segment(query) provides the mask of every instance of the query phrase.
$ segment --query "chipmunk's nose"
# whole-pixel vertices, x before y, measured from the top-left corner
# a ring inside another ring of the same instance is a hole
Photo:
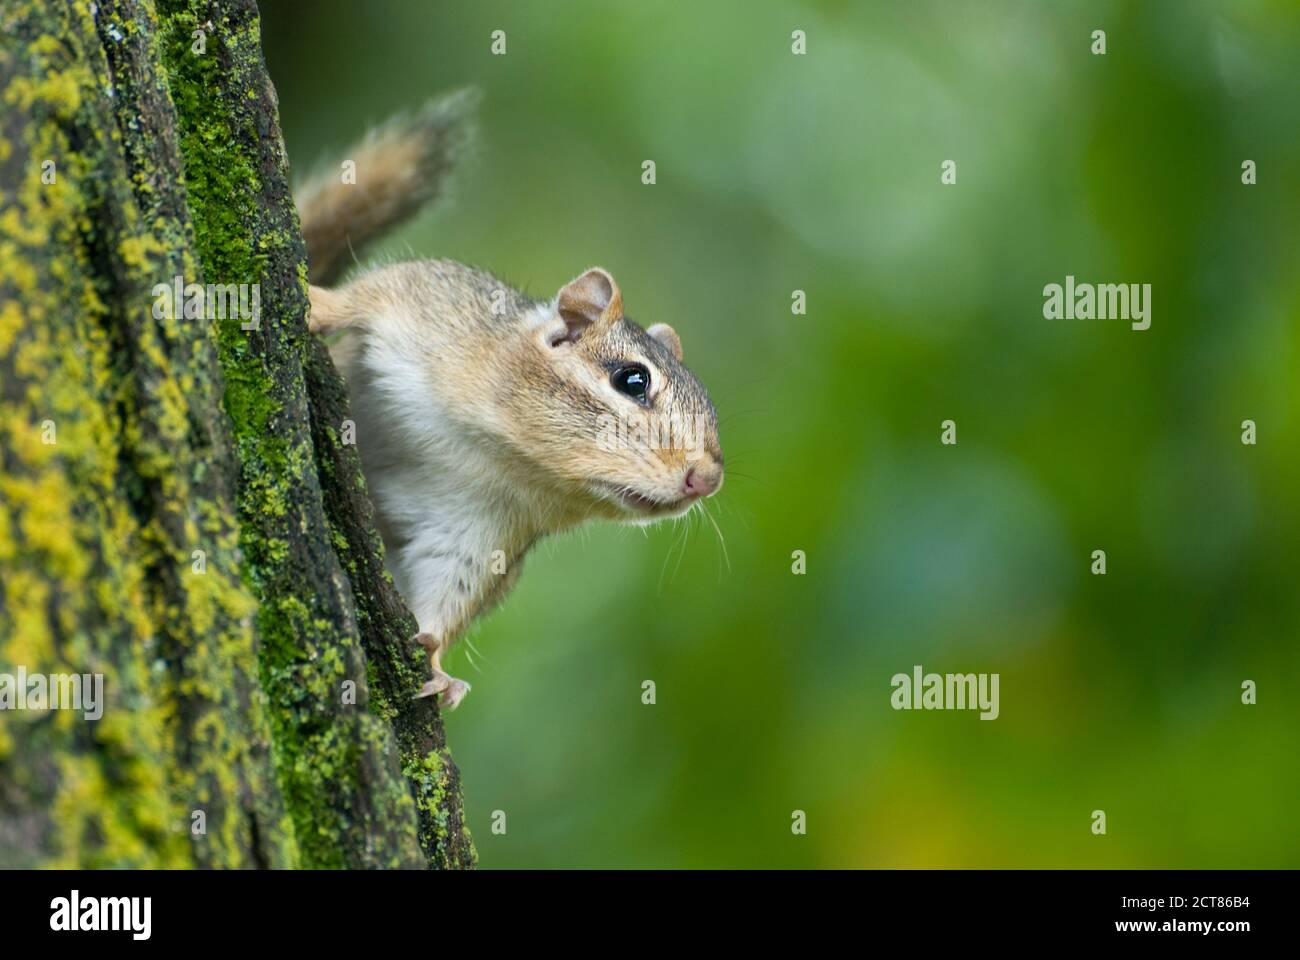
[[[706,497],[715,493],[722,484],[723,476],[723,466],[715,461],[706,465],[694,466],[689,468],[683,480],[682,489],[683,495],[690,497]]]

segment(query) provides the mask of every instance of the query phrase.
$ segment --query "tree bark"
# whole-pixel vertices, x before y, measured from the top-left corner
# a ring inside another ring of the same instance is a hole
[[[257,7],[246,0],[6,0],[0,11],[0,498],[0,674],[103,674],[103,718],[62,710],[0,711],[0,866],[173,867],[467,867],[476,859],[463,819],[459,784],[434,701],[411,699],[428,673],[412,620],[386,575],[355,448],[346,442],[347,397],[323,345],[305,329],[307,263],[289,187],[275,94],[261,55]],[[261,310],[254,330],[240,318],[158,317],[156,288],[181,283],[258,285]]]

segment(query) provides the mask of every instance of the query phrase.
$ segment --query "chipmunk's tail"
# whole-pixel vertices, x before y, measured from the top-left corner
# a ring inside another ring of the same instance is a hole
[[[476,90],[466,89],[432,100],[413,112],[399,114],[371,132],[333,165],[312,176],[294,194],[308,255],[311,284],[330,285],[343,273],[350,258],[367,244],[416,214],[421,208],[444,195],[451,170],[468,149],[473,133],[473,115],[479,98]]]

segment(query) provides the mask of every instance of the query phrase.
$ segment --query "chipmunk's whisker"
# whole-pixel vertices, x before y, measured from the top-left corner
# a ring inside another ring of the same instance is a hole
[[[703,514],[708,520],[716,533],[721,550],[722,558],[725,563],[727,572],[731,572],[729,557],[724,536],[719,526],[705,505],[703,500],[700,500],[699,505]],[[721,576],[721,566],[718,574]]]

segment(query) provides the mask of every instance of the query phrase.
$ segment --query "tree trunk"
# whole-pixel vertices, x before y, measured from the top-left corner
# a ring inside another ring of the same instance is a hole
[[[104,675],[103,718],[87,721],[82,711],[29,709],[0,711],[0,866],[173,867],[465,867],[476,857],[463,821],[459,783],[433,699],[411,699],[428,673],[413,622],[387,577],[355,449],[346,441],[347,397],[323,345],[306,331],[306,265],[272,87],[261,57],[257,8],[246,0],[4,0],[0,16],[0,675]],[[202,284],[259,286],[258,321],[169,313],[158,306],[176,279]]]

